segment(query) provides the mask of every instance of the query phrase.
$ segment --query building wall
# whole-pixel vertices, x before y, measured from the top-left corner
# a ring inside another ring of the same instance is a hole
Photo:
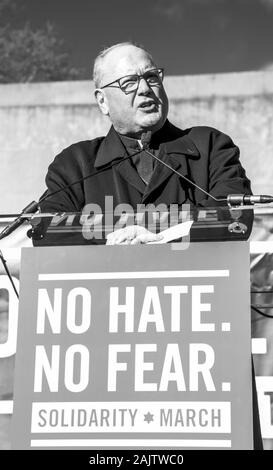
[[[77,141],[95,138],[106,133],[109,128],[108,119],[101,115],[95,103],[93,95],[93,83],[86,81],[70,82],[0,85],[0,160],[1,164],[0,179],[0,214],[20,212],[32,199],[37,200],[45,188],[44,179],[48,165],[57,153],[67,146]],[[216,127],[229,134],[241,149],[241,159],[253,184],[253,190],[257,193],[273,193],[273,87],[273,72],[246,72],[240,73],[209,75],[166,77],[165,84],[170,100],[170,120],[175,124],[184,128],[195,125],[207,125]]]

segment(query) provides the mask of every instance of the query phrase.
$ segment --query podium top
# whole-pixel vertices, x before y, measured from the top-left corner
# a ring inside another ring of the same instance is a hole
[[[214,241],[247,240],[251,232],[253,220],[253,209],[241,207],[236,208],[226,207],[212,207],[206,208],[196,207],[180,208],[175,205],[167,210],[161,211],[159,207],[146,208],[139,212],[114,212],[96,213],[92,212],[56,213],[39,213],[32,216],[30,220],[32,227],[28,234],[33,240],[34,246],[67,245],[78,245],[93,244],[100,245],[106,243],[107,235],[116,230],[131,225],[139,225],[154,233],[163,233],[167,241],[180,241],[186,237],[188,241]],[[30,217],[29,213],[26,217]]]

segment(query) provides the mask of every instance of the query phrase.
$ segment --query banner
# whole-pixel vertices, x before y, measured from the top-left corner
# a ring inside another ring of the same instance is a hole
[[[15,382],[13,425],[13,449],[43,448],[121,448],[252,449],[252,424],[249,297],[249,255],[247,242],[228,243],[210,244],[193,244],[186,251],[173,250],[171,245],[153,246],[59,247],[23,249],[21,291]]]

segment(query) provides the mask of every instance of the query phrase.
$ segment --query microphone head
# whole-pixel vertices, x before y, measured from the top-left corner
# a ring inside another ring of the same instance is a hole
[[[143,132],[141,135],[141,143],[143,150],[148,149],[149,147],[152,135],[152,132],[150,131],[146,131],[148,132]]]

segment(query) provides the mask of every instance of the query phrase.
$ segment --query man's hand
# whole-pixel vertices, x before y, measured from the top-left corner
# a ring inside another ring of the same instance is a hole
[[[149,231],[145,228],[141,226],[136,225],[132,225],[115,231],[107,235],[107,245],[126,244],[136,245],[139,244],[143,244],[155,241],[161,240],[162,236],[159,234],[155,234]]]

